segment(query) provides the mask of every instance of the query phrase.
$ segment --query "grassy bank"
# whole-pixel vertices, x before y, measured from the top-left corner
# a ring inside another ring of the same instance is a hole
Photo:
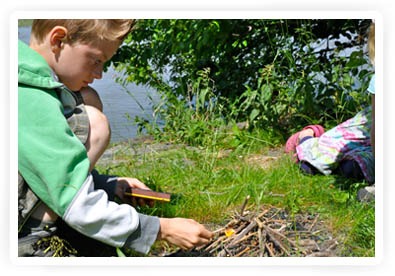
[[[214,230],[226,224],[233,212],[239,210],[246,197],[250,196],[248,208],[254,210],[263,205],[271,205],[286,210],[291,216],[300,213],[318,214],[326,227],[338,241],[338,256],[374,256],[375,252],[374,204],[359,203],[356,199],[356,191],[365,184],[333,176],[312,176],[304,175],[290,157],[283,154],[281,145],[270,146],[258,137],[251,136],[251,146],[240,148],[221,147],[215,143],[209,147],[190,147],[179,145],[167,145],[166,150],[158,150],[157,142],[140,143],[147,150],[139,151],[120,150],[113,157],[113,163],[99,168],[101,172],[112,174],[137,177],[155,190],[168,192],[173,194],[171,203],[158,205],[150,209],[144,208],[139,211],[153,215],[171,217],[180,216],[194,218]],[[129,149],[133,147],[126,143],[120,148]],[[158,248],[167,246],[162,243],[157,245]]]

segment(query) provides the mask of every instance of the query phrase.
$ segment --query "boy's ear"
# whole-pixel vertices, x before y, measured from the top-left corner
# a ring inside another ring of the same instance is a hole
[[[52,51],[56,51],[61,49],[62,48],[62,44],[65,39],[67,36],[67,30],[65,27],[59,26],[55,26],[50,32],[50,43]]]

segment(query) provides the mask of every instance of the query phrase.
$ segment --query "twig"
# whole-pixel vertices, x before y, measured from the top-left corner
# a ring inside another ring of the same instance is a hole
[[[217,249],[216,246],[220,243],[225,239],[226,239],[226,236],[221,236],[223,237],[220,237],[214,242],[212,244],[205,248],[205,251],[209,251],[211,253]],[[215,250],[212,250],[213,249]]]
[[[261,257],[263,256],[264,252],[263,238],[263,234],[261,228],[263,227],[259,227],[258,230],[258,236],[259,252],[260,252],[259,255]]]
[[[272,257],[276,256],[275,255],[272,249],[273,246],[272,245],[274,244],[270,243],[265,243],[265,246],[267,250],[268,251],[270,256]]]
[[[232,256],[231,252],[229,252],[229,250],[225,247],[224,246],[223,250],[220,251],[217,256],[219,257],[223,257],[227,255]]]
[[[280,233],[279,232],[274,230],[267,226],[265,226],[265,229],[270,231],[272,233],[278,236],[284,240],[288,241],[288,243],[292,245],[293,247],[297,247],[296,246],[295,242],[289,239],[284,235]]]
[[[257,218],[254,218],[254,220],[257,224],[259,228],[260,229],[264,227],[263,223]]]
[[[265,230],[267,230],[267,233],[269,237],[276,246],[278,247],[288,256],[290,255],[289,250],[289,248],[285,248],[287,247],[279,240],[275,237],[276,232],[269,227],[265,226]]]
[[[247,204],[250,198],[250,195],[246,195],[248,196],[246,197],[240,211],[240,216],[243,216],[244,215],[244,211]]]
[[[314,220],[310,226],[308,230],[310,232],[311,232],[317,221],[318,220],[319,214],[317,214],[317,215],[314,219]]]
[[[211,232],[214,234],[214,235],[222,232],[225,230],[226,230],[227,227],[223,227],[218,229],[217,229]]]
[[[252,221],[245,229],[240,232],[241,233],[237,235],[231,243],[231,245],[235,244],[236,242],[242,238],[251,230],[257,225],[257,222],[256,221]]]
[[[257,218],[259,219],[265,215],[269,210],[267,209],[265,210],[258,215]]]
[[[242,235],[244,236],[240,238],[236,240],[235,240],[230,244],[228,248],[232,248],[236,245],[246,240],[247,240],[253,236],[257,235],[257,233],[256,232],[252,232],[247,235]]]
[[[235,257],[239,257],[250,250],[250,247],[247,246],[246,248],[234,256]]]

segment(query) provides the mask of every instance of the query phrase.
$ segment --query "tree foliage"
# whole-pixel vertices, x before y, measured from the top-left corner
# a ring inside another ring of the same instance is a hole
[[[372,69],[369,65],[365,44],[366,40],[366,32],[371,20],[357,19],[344,20],[284,19],[150,19],[138,20],[136,28],[122,46],[112,60],[113,64],[125,73],[122,82],[132,82],[151,86],[167,98],[181,99],[188,103],[195,101],[199,90],[194,85],[201,77],[201,71],[208,72],[207,76],[214,84],[213,92],[216,98],[216,102],[221,108],[221,116],[230,121],[248,120],[251,127],[274,128],[284,134],[307,123],[336,124],[351,116],[369,102],[365,92]]]

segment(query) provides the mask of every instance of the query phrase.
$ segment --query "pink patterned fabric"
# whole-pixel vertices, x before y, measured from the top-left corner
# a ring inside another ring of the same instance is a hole
[[[315,137],[307,140],[296,147],[297,158],[301,161],[307,162],[313,166],[322,173],[326,175],[330,174],[338,167],[339,163],[345,160],[356,160],[361,169],[367,182],[374,183],[374,157],[372,151],[370,142],[371,116],[371,106],[360,112],[352,118],[326,132],[317,138]]]

